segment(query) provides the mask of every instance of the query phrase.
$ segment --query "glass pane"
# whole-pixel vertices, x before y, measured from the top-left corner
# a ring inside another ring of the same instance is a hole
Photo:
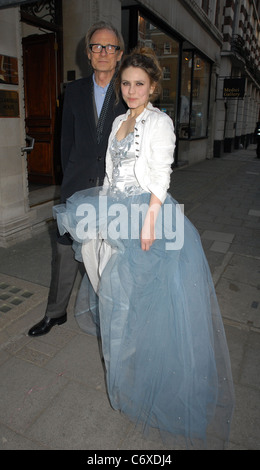
[[[158,108],[165,112],[172,118],[175,124],[177,104],[177,89],[178,67],[179,47],[179,43],[167,35],[148,20],[141,15],[139,15],[138,28],[138,45],[141,46],[151,47],[156,53],[163,71],[162,95],[155,104]]]
[[[190,108],[191,85],[192,77],[192,52],[188,51],[184,51],[182,58],[182,70],[181,89],[180,112],[180,132],[179,134],[181,138],[189,138],[189,130]]]
[[[192,93],[192,102],[191,125],[191,137],[205,137],[207,133],[207,123],[208,105],[209,87],[210,71],[210,67],[209,63],[204,60],[198,55],[194,54],[194,71]]]

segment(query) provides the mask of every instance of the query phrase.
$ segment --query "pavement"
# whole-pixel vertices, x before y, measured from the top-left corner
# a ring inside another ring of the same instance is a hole
[[[80,330],[74,318],[73,309],[80,277],[77,278],[68,309],[68,321],[64,325],[54,327],[48,335],[33,339],[27,335],[29,328],[44,316],[50,280],[55,223],[50,221],[46,230],[36,234],[30,239],[0,250],[0,450],[85,450],[98,452],[115,450],[143,451],[147,452],[173,450],[163,446],[156,433],[148,438],[143,437],[133,429],[127,418],[111,408],[107,396],[99,345],[96,338],[87,335]],[[178,202],[183,203],[185,213],[199,230],[214,281],[223,319],[230,353],[236,398],[236,405],[231,428],[230,440],[227,450],[260,450],[260,377],[259,364],[260,340],[260,160],[256,159],[255,146],[251,145],[246,149],[240,149],[216,159],[210,159],[174,170],[170,192]]]

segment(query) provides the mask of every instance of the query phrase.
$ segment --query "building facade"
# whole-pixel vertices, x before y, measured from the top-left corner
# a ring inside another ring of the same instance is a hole
[[[0,246],[8,246],[16,241],[31,237],[33,233],[46,227],[46,222],[52,218],[52,207],[58,196],[61,174],[59,145],[63,95],[67,82],[89,75],[90,70],[84,47],[84,36],[90,25],[99,20],[108,20],[121,30],[124,37],[127,52],[137,45],[145,45],[153,48],[158,56],[163,70],[162,94],[156,105],[173,119],[177,138],[175,165],[192,164],[207,158],[220,157],[225,153],[252,143],[256,123],[259,119],[260,95],[260,27],[259,22],[260,0],[181,0],[71,0],[0,0],[0,208]],[[40,192],[46,197],[39,201],[34,196]]]
[[[256,123],[259,119],[259,112],[260,92],[259,88],[260,80],[260,25],[259,21],[260,9],[260,1],[256,2],[249,0],[230,0],[225,2],[223,13],[221,20],[221,29],[223,36],[223,41],[221,51],[221,59],[218,80],[218,85],[216,107],[217,122],[215,126],[215,139],[214,156],[220,156],[224,152],[228,152],[241,147],[246,147],[250,141],[252,141]],[[231,85],[225,90],[224,85],[228,80]],[[236,92],[243,92],[237,99]],[[234,87],[234,93],[230,92]]]

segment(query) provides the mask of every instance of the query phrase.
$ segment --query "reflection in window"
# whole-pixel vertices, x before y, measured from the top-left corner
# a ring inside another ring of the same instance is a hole
[[[192,51],[184,51],[182,59],[182,71],[180,107],[180,138],[195,138],[206,137],[207,133],[208,102],[209,96],[210,64],[197,54]]]
[[[163,79],[166,80],[170,80],[171,76],[171,72],[169,67],[163,67]]]
[[[173,120],[175,122],[177,103],[177,89],[178,69],[179,47],[179,43],[167,35],[156,26],[140,14],[139,13],[138,30],[138,45],[152,48],[156,53],[163,71],[162,95],[155,104],[158,108],[167,113]]]
[[[182,83],[181,87],[180,108],[180,137],[185,138],[189,138],[190,136],[189,124],[190,120],[190,104],[191,82],[191,78],[192,56],[192,52],[184,52],[182,59],[182,76],[181,83]]]
[[[170,100],[170,90],[167,88],[163,88],[163,95],[162,100],[165,101],[165,102]]]
[[[168,42],[167,41],[164,45],[164,54],[171,54],[171,44]]]
[[[192,137],[199,137],[206,136],[207,132],[207,125],[208,103],[209,89],[210,67],[209,63],[205,61],[197,55],[194,55],[194,72],[193,77],[192,100],[191,127],[191,133]]]
[[[188,48],[183,50],[181,64],[181,86],[180,93],[179,124],[177,128],[177,95],[179,57],[180,51],[179,42],[166,34],[162,30],[139,13],[138,20],[138,45],[152,48],[157,55],[163,71],[162,94],[154,105],[168,114],[173,120],[179,135],[180,139],[189,139],[207,137],[207,127],[210,77],[211,70],[210,65],[194,48]]]

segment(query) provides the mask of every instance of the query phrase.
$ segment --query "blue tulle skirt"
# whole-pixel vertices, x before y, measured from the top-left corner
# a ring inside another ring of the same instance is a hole
[[[101,335],[103,357],[105,363],[108,395],[113,408],[124,413],[144,430],[158,428],[164,437],[182,437],[196,449],[202,443],[206,444],[208,434],[214,448],[222,448],[228,438],[234,403],[234,396],[229,354],[222,320],[210,271],[197,230],[183,214],[177,202],[168,194],[160,213],[156,229],[157,238],[148,252],[142,251],[137,233],[142,226],[142,218],[150,201],[150,194],[144,193],[127,196],[106,192],[99,187],[75,193],[64,205],[56,206],[54,210],[60,233],[69,232],[73,238],[76,257],[80,261],[82,246],[97,235],[113,248],[113,253],[102,272],[97,294],[93,289],[86,275],[83,279],[76,305],[76,317],[82,329],[88,333]]]

